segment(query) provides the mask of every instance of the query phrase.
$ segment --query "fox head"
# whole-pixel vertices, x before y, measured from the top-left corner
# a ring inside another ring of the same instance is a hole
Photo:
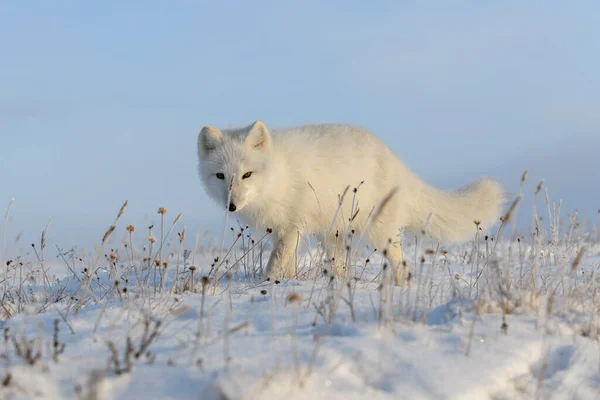
[[[205,186],[207,193],[220,205],[232,212],[239,211],[248,206],[256,204],[261,197],[261,193],[271,181],[269,166],[271,159],[272,138],[265,124],[260,121],[256,121],[251,126],[235,130],[220,131],[207,125],[201,130],[198,140],[199,168],[200,176]]]

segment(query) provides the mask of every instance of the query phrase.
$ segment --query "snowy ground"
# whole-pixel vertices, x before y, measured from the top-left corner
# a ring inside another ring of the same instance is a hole
[[[600,256],[597,232],[587,234],[567,229],[565,236],[550,228],[544,238],[495,242],[482,235],[470,243],[444,249],[428,240],[407,240],[404,250],[413,271],[410,285],[400,288],[391,284],[380,255],[358,247],[345,280],[331,279],[326,263],[319,263],[319,249],[301,250],[298,262],[299,279],[261,283],[250,276],[260,263],[259,249],[264,245],[259,234],[253,249],[245,231],[232,251],[224,249],[218,274],[213,258],[219,252],[218,245],[181,253],[175,228],[171,235],[176,239],[160,251],[160,241],[132,250],[127,231],[119,247],[81,256],[74,252],[55,258],[56,253],[47,249],[43,265],[36,256],[10,261],[4,307],[0,398],[79,399],[444,399],[600,399]],[[155,268],[154,259],[168,260],[169,265]],[[173,284],[178,257],[179,265],[177,284]],[[586,248],[582,258],[577,259],[581,248]],[[206,275],[222,280],[202,280]],[[87,281],[90,289],[82,299]],[[184,242],[182,249],[195,248]]]

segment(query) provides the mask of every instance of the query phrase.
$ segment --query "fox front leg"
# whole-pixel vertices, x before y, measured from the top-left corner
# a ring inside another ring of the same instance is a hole
[[[297,236],[296,232],[277,235],[274,241],[275,246],[271,254],[267,265],[266,272],[267,277],[274,278],[282,277],[283,278],[292,278],[296,275],[295,266],[295,252],[297,240]]]

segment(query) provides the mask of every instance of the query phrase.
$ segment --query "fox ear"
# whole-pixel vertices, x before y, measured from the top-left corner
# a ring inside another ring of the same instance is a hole
[[[252,125],[246,139],[246,145],[253,148],[266,152],[270,149],[271,141],[271,137],[269,132],[265,124],[261,121],[255,121]]]
[[[198,146],[199,152],[203,157],[207,155],[212,151],[215,150],[222,140],[222,134],[216,129],[209,126],[204,126],[201,131],[198,138]]]

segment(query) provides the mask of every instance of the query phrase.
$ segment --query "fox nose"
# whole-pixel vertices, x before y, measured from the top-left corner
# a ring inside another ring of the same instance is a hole
[[[230,212],[234,212],[236,209],[237,208],[235,204],[234,203],[230,203],[228,209]]]

